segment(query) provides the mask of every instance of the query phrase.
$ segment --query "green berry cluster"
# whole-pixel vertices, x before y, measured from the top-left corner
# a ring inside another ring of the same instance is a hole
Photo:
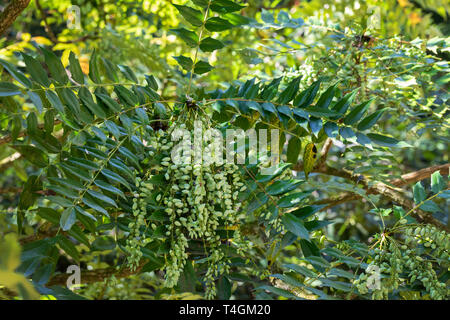
[[[152,241],[141,232],[146,225],[148,206],[149,199],[154,199],[156,203],[164,208],[164,214],[168,221],[164,225],[165,241],[169,243],[169,248],[165,258],[165,287],[172,287],[176,285],[183,271],[190,253],[190,244],[195,242],[203,244],[208,266],[203,278],[206,288],[206,298],[212,298],[216,295],[215,281],[221,274],[228,273],[230,268],[229,255],[225,254],[223,242],[228,241],[233,247],[236,253],[243,256],[250,247],[250,242],[243,238],[240,229],[241,220],[246,216],[240,210],[241,204],[238,200],[239,193],[247,189],[241,178],[238,166],[232,163],[173,161],[173,153],[174,143],[170,141],[169,133],[160,131],[149,142],[153,149],[149,153],[150,157],[159,156],[160,160],[158,165],[153,167],[150,174],[145,178],[136,180],[137,191],[133,200],[133,214],[135,221],[129,224],[130,234],[127,240],[128,262],[135,268],[142,256],[140,249]],[[157,185],[153,185],[154,174],[163,177],[163,182]],[[209,143],[202,146],[206,153],[210,152],[213,144]],[[158,227],[154,222],[148,225],[155,231]]]
[[[440,231],[435,227],[431,225],[424,226],[408,226],[405,231],[404,235],[406,244],[421,244],[425,247],[433,251],[433,256],[437,257],[441,263],[448,264],[449,259],[450,245],[450,234],[447,234],[444,230]]]
[[[419,280],[432,299],[438,300],[447,299],[450,292],[447,288],[445,283],[440,282],[430,259],[425,256],[421,256],[420,248],[417,247],[411,248],[406,245],[401,245],[395,240],[390,238],[387,245],[382,249],[378,249],[373,250],[373,259],[367,269],[369,272],[364,273],[353,283],[361,294],[367,294],[370,290],[372,294],[372,299],[387,299],[389,293],[405,285],[414,285],[416,280]],[[432,239],[441,239],[440,232],[436,232],[437,236]],[[426,230],[433,230],[433,227],[429,226]],[[408,232],[409,236],[414,235],[414,232]],[[378,285],[374,286],[374,281],[378,281]],[[374,273],[375,269],[379,274]],[[428,233],[424,232],[423,236]],[[418,234],[422,233],[419,230]]]
[[[137,177],[135,181],[136,187],[138,188],[138,192],[134,193],[132,208],[132,214],[135,219],[134,221],[129,223],[128,228],[130,229],[130,233],[126,240],[126,244],[125,248],[128,253],[127,259],[130,269],[135,271],[142,257],[141,247],[145,247],[152,239],[142,234],[142,227],[146,227],[147,206],[146,199],[147,197],[151,196],[153,188],[152,184],[142,182],[141,178]]]

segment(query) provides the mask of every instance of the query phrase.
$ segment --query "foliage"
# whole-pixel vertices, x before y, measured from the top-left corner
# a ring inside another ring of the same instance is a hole
[[[69,0],[36,2],[15,22],[24,24],[24,30],[4,38],[0,50],[2,71],[0,86],[1,160],[0,233],[6,235],[0,247],[0,293],[3,298],[80,299],[249,299],[449,299],[448,178],[448,49],[449,39],[444,21],[448,15],[447,5],[438,1],[430,18],[426,3],[405,1],[329,2],[261,1],[202,0],[180,1],[173,5],[163,1],[104,1],[98,6],[88,1],[71,2],[81,8],[81,29],[65,28]],[[245,156],[235,164],[211,162],[217,137],[208,136],[211,128],[222,138],[231,129],[238,135],[230,144],[234,152]],[[195,142],[197,134],[206,138],[197,145],[202,153],[200,163],[193,153],[181,154],[189,160],[183,164],[172,163],[178,139]],[[266,156],[252,153],[250,134],[262,139],[261,129],[279,129],[279,135],[269,137]],[[82,286],[72,292],[65,288],[68,265],[80,265]],[[377,6],[383,21],[378,28],[369,22],[371,5]],[[266,173],[275,154],[280,154],[280,161]],[[378,270],[380,286],[373,288],[374,270]],[[430,192],[420,181],[430,178]],[[36,26],[35,16],[42,17],[42,25]],[[409,191],[401,188],[416,183]],[[181,138],[179,130],[190,132]]]

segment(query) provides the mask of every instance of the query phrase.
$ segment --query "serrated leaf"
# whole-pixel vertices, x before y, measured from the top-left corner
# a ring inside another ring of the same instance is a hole
[[[123,86],[122,85],[118,85],[114,87],[114,90],[119,97],[119,98],[121,102],[129,105],[130,106],[135,106],[139,104],[139,102],[135,94]]]
[[[79,102],[76,95],[75,94],[71,89],[67,88],[62,88],[57,90],[58,94],[58,95],[72,113],[72,114],[79,115],[81,111]]]
[[[282,104],[285,104],[289,102],[294,99],[295,94],[298,92],[300,80],[301,80],[301,76],[294,78],[288,85],[280,94],[277,101]]]
[[[119,189],[109,184],[104,181],[97,179],[94,181],[95,185],[96,185],[102,189],[103,189],[112,193],[120,196],[125,199],[126,198],[123,192]]]
[[[436,212],[440,211],[439,206],[434,202],[430,200],[426,201],[420,206],[420,208],[421,210],[429,212]]]
[[[102,100],[113,112],[120,112],[121,110],[121,106],[113,99],[112,98],[105,94],[96,93],[96,96]]]
[[[91,196],[85,194],[82,200],[83,203],[89,207],[103,214],[108,217],[109,217],[108,211],[104,209],[102,205],[101,205]]]
[[[102,251],[111,250],[115,248],[116,247],[116,243],[114,239],[114,238],[107,236],[103,236],[96,238],[92,244],[91,243],[92,249],[92,251]]]
[[[309,108],[299,109],[313,116],[318,117],[324,117],[331,118],[336,116],[339,115],[339,114],[334,111],[327,109],[312,107],[307,107]]]
[[[310,117],[309,122],[309,126],[311,130],[312,133],[317,137],[319,133],[323,126],[322,119],[314,117]]]
[[[92,113],[98,117],[103,119],[106,118],[106,115],[102,108],[97,104],[94,101],[90,92],[87,88],[83,87],[79,89],[78,95],[79,97],[82,101]]]
[[[135,83],[138,83],[138,80],[136,76],[131,68],[125,65],[119,65],[117,66],[122,73],[125,77],[126,79],[131,81]]]
[[[321,82],[319,79],[306,89],[298,94],[294,100],[293,105],[300,108],[305,108],[312,104],[317,93],[320,87]]]
[[[309,269],[304,266],[300,266],[295,264],[287,264],[283,266],[287,268],[288,268],[306,277],[312,278],[316,278],[318,276],[313,270]]]
[[[100,75],[100,71],[98,57],[97,51],[94,49],[93,53],[89,61],[89,78],[95,83],[99,83],[101,82]]]
[[[320,97],[315,106],[315,108],[322,109],[328,109],[328,108],[332,101],[336,92],[337,83],[336,85],[329,87]]]
[[[349,106],[350,106],[359,90],[359,88],[358,88],[347,94],[334,105],[331,109],[332,110],[343,116],[347,111]],[[332,118],[334,119],[335,120],[341,117],[337,116]]]
[[[112,171],[107,169],[103,169],[101,172],[101,174],[105,176],[105,177],[123,185],[129,189],[130,191],[131,189],[129,183],[123,178],[116,173]]]

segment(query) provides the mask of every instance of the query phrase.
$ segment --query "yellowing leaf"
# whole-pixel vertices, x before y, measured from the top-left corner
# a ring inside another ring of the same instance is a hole
[[[20,264],[20,247],[14,234],[7,234],[4,238],[0,243],[0,270],[10,271],[14,271]]]
[[[22,33],[22,40],[28,42],[31,40],[31,34],[29,33]]]
[[[418,13],[414,12],[412,12],[409,16],[409,20],[412,26],[414,26],[420,22],[421,22],[422,19]]]
[[[7,234],[0,243],[0,286],[5,286],[21,295],[25,299],[39,299],[40,296],[28,280],[21,274],[17,273],[14,271],[20,264],[20,254],[21,250],[15,234]]]
[[[37,37],[32,37],[32,40],[41,45],[45,45],[48,46],[52,45],[52,42],[48,39],[44,37],[40,36],[35,36]]]
[[[80,57],[79,60],[80,66],[82,70],[83,73],[87,75],[89,74],[89,59],[86,57]]]
[[[312,171],[317,155],[317,148],[314,143],[308,143],[305,148],[303,159],[303,161],[304,171],[306,179],[308,179],[308,174]]]

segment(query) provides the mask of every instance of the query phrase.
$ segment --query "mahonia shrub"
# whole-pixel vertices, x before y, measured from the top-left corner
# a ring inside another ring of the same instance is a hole
[[[448,299],[450,237],[445,214],[448,195],[448,165],[429,168],[412,175],[394,175],[400,150],[414,149],[416,142],[405,138],[413,128],[445,139],[448,110],[435,98],[445,80],[433,81],[449,65],[429,60],[427,48],[447,43],[440,39],[422,47],[417,41],[406,44],[400,39],[378,39],[364,34],[367,29],[349,31],[308,23],[281,10],[277,17],[265,10],[255,16],[240,14],[249,7],[230,0],[193,0],[185,5],[174,4],[169,9],[180,14],[179,26],[166,31],[179,40],[167,60],[154,46],[154,60],[145,62],[156,70],[153,75],[143,73],[144,66],[132,67],[116,62],[102,40],[87,62],[68,50],[61,56],[42,45],[22,52],[14,59],[0,59],[5,78],[0,83],[0,98],[8,117],[0,120],[6,136],[0,142],[28,167],[13,173],[24,181],[17,199],[9,203],[1,199],[0,206],[15,207],[2,217],[0,232],[8,235],[0,245],[0,293],[2,297],[77,299],[230,299],[233,295],[244,298],[333,299]],[[266,46],[260,50],[239,47],[240,56],[249,66],[264,63],[268,69],[286,68],[287,72],[265,72],[244,81],[237,74],[220,71],[235,61],[236,44],[243,46],[252,30],[264,35],[273,31],[274,43],[293,51],[306,50],[304,66],[288,69],[292,58],[270,61],[271,52],[288,53]],[[294,41],[296,32],[315,27],[334,32],[334,37],[311,34],[306,35],[334,49],[325,56],[322,46],[293,49],[286,39]],[[337,215],[328,209],[353,200],[364,216],[342,208]],[[67,288],[68,270],[80,269],[80,284]],[[424,72],[421,92],[410,90],[411,76]],[[397,74],[409,73],[392,85],[369,76],[390,77]],[[416,182],[410,195],[400,189],[412,181]],[[420,181],[431,177],[430,190]],[[389,68],[379,63],[396,58]],[[379,59],[377,50],[382,50],[387,59]],[[232,40],[236,32],[242,40]],[[357,233],[346,231],[352,225]],[[401,47],[402,53],[391,57]],[[417,124],[406,127],[407,121]]]

